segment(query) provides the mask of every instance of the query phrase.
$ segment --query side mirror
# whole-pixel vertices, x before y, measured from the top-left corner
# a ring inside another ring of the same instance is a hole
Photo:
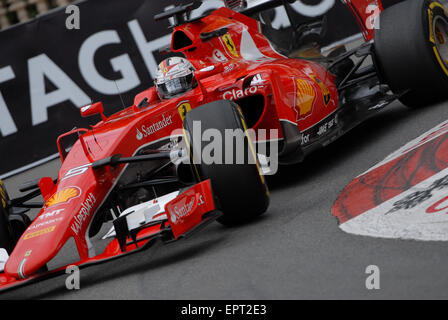
[[[221,73],[224,71],[224,68],[222,64],[216,64],[218,65],[214,65],[206,67],[195,72],[195,77],[197,81],[199,81],[205,78],[207,78],[216,74]]]
[[[106,121],[107,119],[104,114],[104,108],[102,102],[97,102],[90,105],[85,106],[80,109],[81,115],[83,117],[87,117],[92,116],[98,114],[100,114],[103,121]]]

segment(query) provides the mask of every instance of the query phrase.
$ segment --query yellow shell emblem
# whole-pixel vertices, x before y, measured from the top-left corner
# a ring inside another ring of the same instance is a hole
[[[46,206],[48,207],[63,203],[65,203],[74,198],[78,197],[81,193],[79,189],[74,187],[69,187],[71,188],[66,188],[60,191],[55,194],[46,202]]]
[[[313,103],[314,103],[316,94],[314,89],[312,85],[307,81],[302,79],[296,79],[297,97],[297,107],[299,107],[300,113],[301,116],[309,113],[312,109]]]

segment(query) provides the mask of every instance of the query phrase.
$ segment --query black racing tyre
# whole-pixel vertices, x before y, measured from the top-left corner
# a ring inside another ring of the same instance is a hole
[[[269,192],[261,173],[257,158],[247,135],[244,118],[238,106],[230,101],[222,100],[212,102],[198,107],[187,113],[184,120],[184,126],[190,151],[191,158],[194,162],[193,169],[199,180],[210,179],[214,193],[218,198],[223,214],[217,221],[225,225],[234,225],[251,220],[265,212],[269,204]],[[206,129],[214,129],[222,138],[221,148],[208,153],[216,158],[213,163],[203,157],[200,162],[197,159],[212,141],[205,143],[198,141]],[[225,139],[225,129],[240,130],[244,139],[245,160],[236,164],[237,156],[240,151],[236,151],[237,144],[235,140],[231,141]],[[225,152],[232,149],[232,154],[228,155],[226,163]],[[200,128],[194,126],[194,122],[200,124]]]
[[[390,87],[394,93],[399,94],[404,93],[399,100],[408,107],[419,107],[443,100],[448,99],[448,13],[441,3],[429,0],[407,0],[387,8],[381,13],[379,29],[375,30],[374,42],[376,61],[381,77]]]
[[[7,208],[7,203],[9,200],[9,198],[3,183],[0,179],[0,248],[4,248],[9,254],[12,252],[14,245],[14,240],[12,234],[13,234],[11,226],[9,220],[9,211]]]

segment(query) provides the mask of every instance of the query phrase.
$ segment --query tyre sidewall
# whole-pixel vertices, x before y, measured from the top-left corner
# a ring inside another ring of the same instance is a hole
[[[269,193],[263,177],[261,174],[256,155],[251,147],[250,137],[248,137],[244,119],[237,105],[229,101],[216,101],[192,110],[186,118],[184,125],[184,129],[191,134],[193,121],[201,120],[202,123],[201,128],[202,132],[209,128],[217,129],[224,138],[224,129],[241,129],[245,134],[245,150],[250,147],[250,155],[253,159],[255,164],[193,164],[195,171],[201,180],[210,179],[211,181],[214,193],[218,196],[219,203],[224,214],[219,220],[223,224],[230,225],[246,221],[261,214],[266,210],[269,203]],[[190,141],[190,152],[199,146],[194,141]]]
[[[447,90],[448,86],[448,69],[445,73],[446,66],[438,62],[437,51],[434,51],[435,45],[431,40],[433,36],[433,23],[435,17],[442,16],[448,21],[447,13],[439,3],[428,0],[409,0],[397,4],[385,10],[380,17],[380,29],[375,31],[375,41],[376,61],[379,68],[381,77],[391,88],[395,93],[410,92],[406,100],[406,94],[403,98],[410,103],[420,100],[429,102],[434,100],[448,98]]]

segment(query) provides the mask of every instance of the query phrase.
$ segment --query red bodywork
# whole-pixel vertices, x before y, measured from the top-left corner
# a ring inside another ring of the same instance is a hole
[[[0,275],[0,288],[6,288],[40,276],[37,272],[53,258],[71,237],[75,240],[80,260],[73,265],[87,265],[123,255],[117,239],[112,240],[103,253],[95,254],[87,235],[92,219],[122,176],[126,165],[108,166],[94,170],[91,166],[92,162],[118,154],[127,157],[135,156],[139,150],[170,138],[175,130],[183,127],[183,112],[211,101],[225,99],[238,101],[244,98],[258,95],[264,102],[262,114],[252,127],[256,129],[279,129],[279,139],[283,138],[281,121],[295,125],[297,135],[334,113],[338,106],[338,94],[334,82],[334,76],[319,64],[303,60],[287,58],[276,52],[261,32],[257,21],[226,8],[220,8],[202,19],[176,27],[173,34],[172,52],[183,52],[197,70],[213,65],[217,67],[211,72],[197,71],[198,78],[203,78],[197,87],[184,95],[165,101],[159,101],[153,87],[136,96],[134,105],[101,121],[90,130],[82,129],[68,134],[79,134],[79,139],[66,156],[60,148],[62,163],[55,186],[50,178],[41,179],[39,186],[46,203],[36,218],[21,237],[7,262],[4,273]],[[193,203],[189,219],[182,219],[171,226],[176,238],[199,223],[202,214],[215,210],[209,180],[195,186],[188,192],[180,195],[165,207],[167,211],[178,204]],[[141,231],[137,236],[143,238],[160,233],[161,225],[153,225]],[[204,40],[199,36],[216,30],[227,30],[223,35]],[[136,106],[146,97],[150,105],[140,108]],[[198,206],[198,200],[200,196],[207,200],[205,206]],[[136,249],[137,245],[127,245],[126,254]],[[350,1],[358,4],[362,12],[365,1]],[[248,84],[243,81],[254,75],[258,75]],[[170,217],[167,225],[173,224]]]

